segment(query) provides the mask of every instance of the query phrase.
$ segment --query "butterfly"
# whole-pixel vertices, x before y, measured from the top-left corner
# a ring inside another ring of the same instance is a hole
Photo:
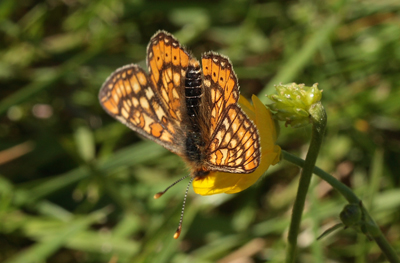
[[[182,47],[176,38],[166,31],[158,31],[150,40],[147,50],[147,63],[149,74],[136,64],[132,64],[121,67],[111,74],[104,83],[99,93],[99,102],[107,113],[144,137],[156,142],[172,152],[182,157],[191,169],[192,179],[204,177],[213,171],[219,171],[233,173],[251,173],[257,168],[260,162],[260,141],[257,128],[238,105],[239,93],[238,79],[228,58],[212,51],[202,54],[201,63]]]

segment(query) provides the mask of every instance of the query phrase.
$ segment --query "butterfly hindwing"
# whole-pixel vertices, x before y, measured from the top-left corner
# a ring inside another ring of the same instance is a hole
[[[218,125],[212,137],[212,140],[207,150],[207,161],[211,169],[227,172],[236,173],[248,173],[253,171],[258,167],[260,160],[260,144],[257,130],[252,122],[237,105],[230,105],[225,111],[225,113]]]

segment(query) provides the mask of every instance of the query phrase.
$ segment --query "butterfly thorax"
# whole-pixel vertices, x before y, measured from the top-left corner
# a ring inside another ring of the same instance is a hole
[[[202,113],[204,114],[202,107],[204,107],[203,102],[204,96],[205,96],[202,83],[202,74],[200,64],[195,60],[191,60],[187,69],[185,79],[185,100],[187,116],[187,131],[185,145],[185,153],[187,160],[193,164],[195,169],[194,176],[202,176],[210,173],[202,168],[203,161],[205,157],[204,152],[205,143],[204,138],[207,138],[207,130]]]

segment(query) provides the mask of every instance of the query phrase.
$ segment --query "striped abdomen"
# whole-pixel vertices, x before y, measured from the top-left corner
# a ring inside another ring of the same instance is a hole
[[[203,95],[202,84],[202,78],[200,65],[197,61],[197,63],[189,63],[186,73],[185,84],[185,98],[188,121],[188,126],[186,138],[186,155],[189,160],[193,162],[200,163],[202,160],[202,153],[200,148],[204,143],[202,139],[202,135],[200,125],[200,121],[199,119],[201,114],[200,110],[201,104],[201,100]]]
[[[189,65],[186,73],[185,84],[185,97],[187,112],[190,120],[196,124],[195,120],[200,110],[202,93],[202,85],[201,72],[200,65],[197,63],[193,65]]]

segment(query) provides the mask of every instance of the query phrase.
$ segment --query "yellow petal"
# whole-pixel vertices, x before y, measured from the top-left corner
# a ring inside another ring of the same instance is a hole
[[[248,117],[254,121],[255,121],[255,109],[253,105],[245,98],[242,96],[240,96],[239,99],[239,104],[241,108],[246,114]]]
[[[252,106],[244,97],[240,96],[239,103],[249,118],[254,122],[258,129],[261,143],[261,161],[259,166],[253,173],[245,174],[241,174],[218,172],[212,172],[208,175],[204,177],[195,179],[193,183],[194,190],[197,194],[204,195],[210,195],[222,193],[237,193],[249,187],[257,181],[261,177],[271,164],[276,164],[280,159],[280,154],[281,150],[279,146],[274,144],[277,138],[277,133],[275,125],[270,112],[255,95],[252,96],[253,104]]]

